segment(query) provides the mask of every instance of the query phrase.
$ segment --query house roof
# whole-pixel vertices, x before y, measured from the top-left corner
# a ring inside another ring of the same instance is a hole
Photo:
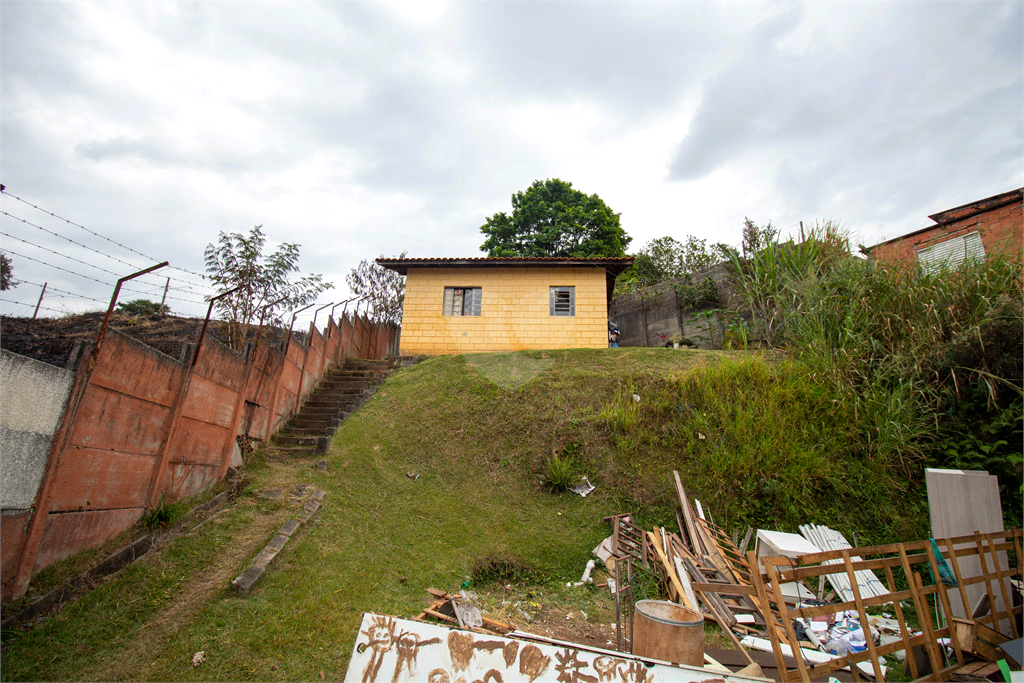
[[[931,220],[935,221],[935,225],[930,225],[868,247],[861,247],[862,253],[868,253],[876,247],[895,242],[944,225],[948,225],[963,220],[994,210],[1015,202],[1021,202],[1024,197],[1024,188],[1019,188],[937,213],[929,216]]]
[[[409,268],[482,268],[535,267],[595,267],[602,268],[613,278],[626,270],[633,264],[634,256],[622,257],[575,258],[567,257],[481,257],[459,258],[410,258],[398,259],[378,258],[375,262],[383,267],[403,275],[407,274]]]

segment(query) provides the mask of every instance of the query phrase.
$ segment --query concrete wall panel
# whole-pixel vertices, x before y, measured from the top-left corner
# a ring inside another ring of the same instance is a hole
[[[36,559],[34,571],[39,571],[54,562],[69,556],[79,551],[99,544],[132,526],[146,512],[142,507],[129,509],[107,510],[53,514],[48,515],[42,540]]]
[[[241,390],[245,379],[244,372],[246,359],[219,342],[207,337],[204,341],[195,369],[196,375],[206,378],[232,391],[237,392]]]
[[[189,497],[198,493],[215,483],[218,467],[213,465],[198,463],[178,463],[169,465],[163,489],[164,494],[168,500],[177,500]]]
[[[75,420],[70,443],[77,446],[154,455],[159,453],[170,409],[160,405],[89,384]]]
[[[186,462],[200,462],[208,464],[220,464],[221,451],[227,435],[227,428],[186,417],[182,417],[171,445],[169,463],[181,463],[183,457]]]
[[[194,375],[190,384],[188,394],[183,407],[183,416],[207,422],[224,427],[230,427],[237,392],[203,377]]]
[[[116,392],[138,397],[150,402],[169,407],[174,399],[185,369],[183,363],[153,348],[113,330],[108,330],[101,348],[97,364],[90,379],[90,385],[103,387]]]
[[[108,450],[70,447],[65,450],[61,466],[56,474],[55,489],[51,512],[85,509],[98,509],[140,507],[147,505],[149,489],[157,459],[152,456],[125,452],[113,453]]]
[[[32,506],[49,456],[53,436],[63,415],[68,397],[74,381],[74,372],[3,350],[0,353],[0,441],[3,451],[0,461],[0,509],[26,509]]]
[[[5,511],[0,514],[0,547],[4,548],[0,556],[0,574],[5,582],[16,573],[17,567],[26,538],[26,526],[29,520],[30,510],[21,511]],[[3,591],[4,596],[8,593],[6,585]]]

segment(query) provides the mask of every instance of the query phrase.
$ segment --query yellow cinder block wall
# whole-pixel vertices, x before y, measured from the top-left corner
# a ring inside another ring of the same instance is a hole
[[[467,352],[570,348],[607,348],[607,298],[605,269],[595,267],[509,268],[410,268],[407,273],[400,346],[402,355],[441,355]],[[481,287],[481,316],[443,316],[442,315],[444,287]],[[552,286],[575,286],[575,316],[550,316],[549,293]]]

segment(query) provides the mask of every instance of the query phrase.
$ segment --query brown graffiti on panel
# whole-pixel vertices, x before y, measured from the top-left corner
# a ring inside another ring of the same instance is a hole
[[[474,654],[473,645],[474,640],[473,636],[456,631],[452,631],[449,635],[447,641],[448,646],[453,668],[456,673],[463,670],[467,670]]]
[[[395,648],[397,655],[397,660],[391,683],[396,683],[403,667],[412,675],[412,670],[416,662],[417,655],[419,648],[427,645],[436,644],[442,641],[438,638],[434,638],[422,641],[419,640],[419,635],[415,633],[403,631],[395,641]]]
[[[503,655],[506,666],[506,668],[512,665],[515,661],[518,650],[519,644],[517,641],[510,641],[503,646]]]
[[[379,616],[374,616],[372,624],[362,633],[368,637],[367,647],[371,648],[373,651],[362,676],[362,683],[374,683],[382,663],[384,656],[391,648],[394,642],[394,633],[396,625],[393,619]]]
[[[554,670],[558,673],[557,680],[560,683],[597,683],[598,679],[596,677],[582,673],[582,669],[589,667],[589,662],[579,660],[579,650],[573,650],[565,649],[560,653],[556,653],[557,663]]]
[[[527,645],[520,651],[519,666],[520,673],[528,677],[531,683],[540,676],[547,670],[550,663],[550,657],[545,656],[538,646],[532,645]]]

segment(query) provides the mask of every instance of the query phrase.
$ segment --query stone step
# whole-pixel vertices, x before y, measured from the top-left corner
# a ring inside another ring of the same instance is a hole
[[[333,436],[337,428],[330,425],[326,427],[317,427],[313,428],[305,427],[284,427],[277,433],[282,436],[293,437],[310,437]]]
[[[326,415],[309,415],[300,413],[291,419],[288,424],[289,427],[297,427],[301,429],[314,429],[317,427],[323,427],[326,429],[338,426],[341,422],[341,411]]]
[[[373,385],[379,384],[381,380],[362,378],[353,379],[345,378],[339,379],[331,379],[323,381],[317,386],[323,390],[330,389],[357,389]]]
[[[317,448],[319,444],[319,440],[326,437],[316,436],[289,436],[279,433],[273,436],[273,443],[277,446],[294,446],[312,448]]]

